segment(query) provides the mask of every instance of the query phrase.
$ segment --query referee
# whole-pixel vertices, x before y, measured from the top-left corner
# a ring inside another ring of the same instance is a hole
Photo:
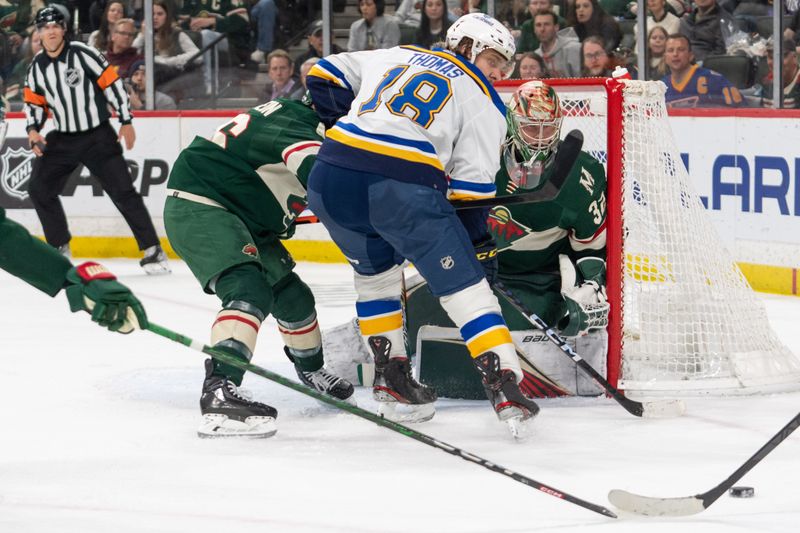
[[[98,51],[82,43],[65,41],[66,25],[64,14],[54,7],[44,7],[36,16],[35,23],[41,37],[43,50],[34,57],[28,69],[25,82],[24,97],[29,143],[36,157],[28,189],[48,243],[69,256],[70,235],[65,214],[59,198],[69,176],[81,162],[99,179],[102,187],[122,214],[131,229],[145,257],[139,262],[148,274],[169,273],[166,256],[160,246],[156,232],[142,198],[133,186],[133,181],[123,156],[119,139],[124,139],[127,149],[133,148],[135,136],[127,93],[115,70]],[[117,110],[121,124],[118,137],[110,124],[109,103]],[[47,119],[48,109],[53,115],[56,129],[43,137],[39,132]]]

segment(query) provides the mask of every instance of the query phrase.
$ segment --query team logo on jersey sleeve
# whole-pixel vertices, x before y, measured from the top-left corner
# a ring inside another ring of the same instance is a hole
[[[513,243],[531,233],[531,229],[522,225],[513,219],[511,212],[505,207],[500,206],[492,209],[489,214],[488,221],[488,229],[495,239],[497,243],[498,251],[512,246]]]
[[[250,243],[247,243],[242,249],[242,253],[249,256],[257,259],[259,254],[258,249],[254,244]]]
[[[64,72],[64,80],[67,85],[72,88],[77,87],[81,84],[83,73],[80,69],[76,68],[67,68]]]

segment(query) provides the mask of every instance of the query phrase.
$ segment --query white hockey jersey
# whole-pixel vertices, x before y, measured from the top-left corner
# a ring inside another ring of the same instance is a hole
[[[329,131],[317,158],[336,165],[378,174],[403,181],[426,184],[447,192],[451,199],[473,199],[495,196],[494,178],[500,163],[500,149],[506,134],[505,106],[491,84],[475,66],[461,57],[440,49],[430,50],[413,46],[402,46],[389,49],[337,54],[323,59],[311,69],[308,76],[320,78],[328,84],[351,91],[354,96],[349,113],[340,118]],[[316,91],[309,82],[314,101],[326,97],[325,91]]]

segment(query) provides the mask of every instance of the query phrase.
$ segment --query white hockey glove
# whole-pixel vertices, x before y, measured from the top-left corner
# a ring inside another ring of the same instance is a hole
[[[584,335],[590,331],[607,327],[610,306],[607,301],[605,288],[594,281],[584,281],[579,285],[577,281],[577,275],[575,267],[567,255],[559,254],[559,265],[562,282],[561,294],[565,301],[567,308],[568,323],[560,330],[564,336],[570,337]]]

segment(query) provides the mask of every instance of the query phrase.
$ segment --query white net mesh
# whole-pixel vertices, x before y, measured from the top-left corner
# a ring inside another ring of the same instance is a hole
[[[692,185],[672,136],[664,101],[665,86],[659,82],[626,82],[622,110],[622,192],[623,251],[620,258],[608,257],[608,269],[622,268],[622,330],[608,335],[623,335],[619,386],[630,396],[756,393],[800,388],[800,362],[777,338],[768,323],[765,310],[716,233]],[[585,135],[584,149],[607,164],[607,121],[621,119],[608,116],[608,101],[604,85],[594,85],[557,87],[565,117],[561,135],[578,128]]]

